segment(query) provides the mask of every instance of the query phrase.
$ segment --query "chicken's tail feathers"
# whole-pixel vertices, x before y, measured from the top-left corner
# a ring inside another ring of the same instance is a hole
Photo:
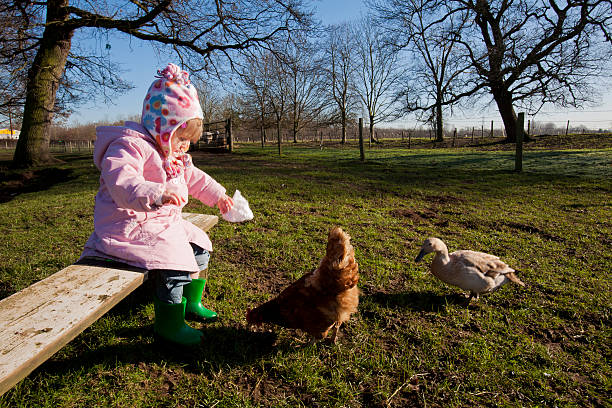
[[[524,282],[523,282],[518,278],[514,272],[511,272],[504,275],[511,281],[519,285],[524,287],[526,286]]]

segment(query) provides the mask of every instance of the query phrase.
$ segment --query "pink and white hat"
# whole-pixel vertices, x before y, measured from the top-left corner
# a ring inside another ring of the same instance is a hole
[[[158,71],[157,78],[151,85],[144,100],[141,123],[155,139],[165,159],[164,167],[170,178],[175,177],[182,173],[182,167],[190,162],[190,155],[182,155],[188,157],[174,157],[171,144],[171,138],[176,129],[191,119],[198,118],[203,120],[203,114],[195,87],[190,82],[188,72],[181,70],[177,65],[169,63],[165,69]]]

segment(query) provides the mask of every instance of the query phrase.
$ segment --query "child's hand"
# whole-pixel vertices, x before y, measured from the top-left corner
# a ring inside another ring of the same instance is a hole
[[[222,215],[229,211],[233,207],[234,203],[232,198],[224,194],[219,200],[218,199],[217,205]]]
[[[166,184],[165,190],[162,195],[162,204],[173,204],[179,206],[187,202],[187,197],[183,195],[179,186],[171,183]]]
[[[177,193],[165,191],[162,195],[162,204],[173,204],[179,206],[183,203],[187,202],[186,201],[185,199],[178,194]]]

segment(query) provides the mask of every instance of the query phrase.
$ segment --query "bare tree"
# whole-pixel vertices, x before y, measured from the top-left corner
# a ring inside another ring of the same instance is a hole
[[[354,32],[356,47],[356,61],[357,67],[355,77],[356,90],[367,113],[369,120],[369,133],[370,141],[374,141],[374,124],[398,118],[401,114],[397,104],[399,96],[397,90],[403,75],[403,71],[398,62],[398,53],[384,41],[383,33],[371,24],[368,20],[364,19],[356,27]]]
[[[324,84],[322,79],[323,73],[320,67],[322,63],[317,56],[317,52],[313,44],[306,38],[298,35],[289,45],[285,53],[284,63],[281,67],[285,66],[289,81],[289,112],[291,119],[293,142],[297,144],[297,136],[301,130],[315,121],[325,106],[324,94],[323,90]]]
[[[457,47],[469,61],[473,79],[471,89],[456,96],[479,95],[483,89],[487,90],[496,104],[504,123],[507,141],[515,141],[517,118],[514,107],[519,106],[534,114],[545,104],[550,103],[560,106],[578,106],[594,102],[598,94],[592,85],[602,78],[612,55],[612,3],[608,0],[583,0],[558,2],[554,0],[422,0],[423,9],[433,10],[438,20],[431,23],[432,27],[446,25],[450,21],[455,21]],[[406,9],[406,2],[398,0],[371,1],[381,16],[393,16]],[[463,20],[471,24],[460,25]]]
[[[355,78],[355,68],[354,54],[356,46],[351,26],[347,23],[330,26],[327,30],[327,36],[324,48],[327,62],[323,66],[326,72],[328,86],[327,87],[335,106],[331,122],[340,124],[342,128],[341,139],[343,145],[346,141],[347,122],[351,113],[356,107],[359,99],[355,93],[355,86],[353,82]]]
[[[221,117],[226,119],[230,118],[233,126],[240,127],[242,123],[242,119],[240,115],[240,109],[238,105],[239,99],[236,93],[233,89],[231,92],[228,92],[221,98],[219,106],[219,110]]]
[[[302,0],[271,1],[263,0],[238,0],[230,2],[206,0],[194,0],[176,1],[130,0],[119,4],[105,0],[81,2],[76,6],[71,5],[68,0],[48,0],[33,2],[16,1],[1,7],[0,14],[2,19],[11,14],[19,15],[23,24],[22,31],[6,37],[7,41],[3,45],[3,51],[8,50],[17,57],[26,60],[25,55],[30,52],[34,57],[25,68],[27,72],[22,130],[13,161],[14,165],[25,166],[40,164],[51,160],[48,148],[49,138],[47,130],[52,118],[59,89],[65,84],[65,68],[83,69],[82,74],[96,78],[102,87],[113,86],[113,82],[100,77],[98,69],[106,66],[96,66],[95,59],[74,55],[75,64],[69,64],[73,37],[76,31],[86,28],[117,31],[142,40],[154,42],[176,53],[181,63],[195,73],[214,70],[219,66],[219,57],[232,64],[232,52],[246,49],[253,46],[266,47],[280,38],[284,34],[304,24],[310,17],[302,11]],[[94,63],[83,65],[83,61]]]
[[[273,54],[267,52],[255,52],[248,56],[239,73],[241,81],[243,85],[243,93],[242,97],[243,103],[243,110],[248,114],[253,113],[260,130],[261,145],[264,149],[266,140],[266,124],[268,115],[270,111],[269,104],[269,98],[271,90],[272,72],[271,74]]]
[[[458,100],[457,95],[469,85],[466,73],[469,67],[469,61],[457,52],[456,47],[458,38],[456,33],[460,31],[467,21],[458,19],[449,19],[438,22],[439,14],[436,9],[426,8],[420,0],[403,1],[404,6],[395,9],[393,14],[383,7],[379,12],[377,22],[388,34],[388,41],[396,48],[407,51],[408,55],[405,61],[408,66],[406,82],[406,88],[403,93],[404,104],[406,112],[415,112],[418,118],[425,122],[433,121],[437,141],[442,141],[444,131],[443,110],[448,106],[452,107]]]
[[[276,55],[271,55],[270,64],[271,68],[270,72],[271,76],[270,86],[268,96],[268,102],[275,119],[277,133],[278,153],[282,155],[282,123],[286,118],[288,112],[290,100],[291,79],[288,73],[284,62],[282,58]]]
[[[21,123],[21,114],[25,100],[25,92],[29,62],[35,56],[32,47],[34,40],[28,31],[27,27],[41,24],[35,15],[30,14],[23,4],[6,4],[0,5],[0,62],[2,66],[0,73],[0,122],[3,126],[20,127]]]
[[[219,119],[222,115],[219,108],[221,103],[221,99],[214,86],[208,81],[198,81],[194,83],[198,92],[199,101],[202,109],[204,118],[203,121],[206,123],[212,122]]]

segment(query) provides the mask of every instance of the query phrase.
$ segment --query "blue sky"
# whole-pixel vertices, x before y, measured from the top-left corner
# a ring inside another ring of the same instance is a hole
[[[113,61],[120,63],[125,72],[123,76],[126,80],[133,84],[135,88],[116,98],[113,105],[100,102],[80,106],[68,120],[68,124],[85,123],[99,121],[112,121],[126,118],[133,115],[139,115],[142,108],[142,100],[158,69],[162,68],[169,62],[173,62],[172,58],[163,58],[159,59],[152,47],[146,43],[135,39],[127,40],[125,36],[119,37],[110,35],[107,42],[111,45],[111,57]],[[313,2],[317,17],[325,24],[333,24],[359,18],[361,13],[365,13],[366,9],[361,0],[317,0]]]
[[[69,119],[68,124],[85,123],[96,121],[114,121],[141,114],[142,100],[158,69],[163,68],[168,62],[172,62],[171,58],[163,58],[159,59],[152,47],[146,43],[135,39],[128,40],[124,37],[109,36],[108,41],[111,45],[112,60],[120,63],[125,71],[124,78],[133,84],[135,88],[116,98],[113,104],[98,103],[82,105]],[[546,108],[535,118],[539,123],[552,122],[559,127],[564,127],[568,119],[571,126],[580,122],[591,128],[612,128],[612,93],[608,92],[604,96],[604,105],[579,111],[575,109],[565,110],[553,107]],[[331,24],[357,19],[368,11],[361,0],[318,0],[313,2],[317,17],[325,24]],[[478,126],[482,124],[490,124],[491,119],[501,124],[501,120],[493,105],[488,111],[463,113],[455,112],[454,117],[446,119],[448,127]],[[408,119],[392,124],[399,127],[410,128],[416,125],[412,120]]]

